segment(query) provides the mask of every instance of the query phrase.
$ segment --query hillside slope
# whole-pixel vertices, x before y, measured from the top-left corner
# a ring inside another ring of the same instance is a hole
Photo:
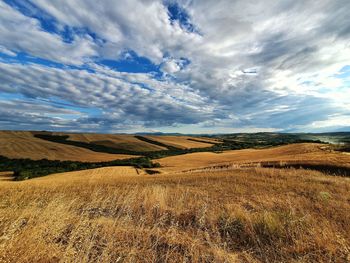
[[[143,152],[152,151],[167,150],[166,148],[137,139],[136,137],[132,135],[98,134],[77,134],[79,133],[73,134],[64,134],[69,136],[68,140],[78,141],[97,144],[119,149],[123,149],[126,150]]]
[[[149,139],[155,141],[171,146],[182,149],[201,148],[212,147],[215,143],[219,142],[213,139],[196,137],[186,136],[160,136],[146,135],[148,136],[144,136],[144,137]]]
[[[350,182],[348,178],[326,176],[318,172],[298,170],[253,169],[146,176],[137,174],[136,169],[129,167],[115,167],[66,173],[20,182],[0,182],[0,262],[175,262],[273,262],[349,262],[350,232]]]
[[[221,153],[205,152],[200,152],[168,157],[155,160],[163,166],[160,170],[167,172],[178,171],[186,171],[186,170],[212,166],[217,165],[231,164],[234,163],[238,164],[258,162],[277,161],[285,162],[292,161],[306,162],[325,164],[331,164],[349,166],[350,168],[350,155],[338,152],[328,150],[326,146],[322,144],[304,143],[299,144],[293,144],[269,148],[263,149],[250,149],[227,151]]]
[[[118,154],[110,154],[91,151],[83,148],[67,145],[52,142],[35,138],[31,132],[9,131],[0,131],[0,155],[10,158],[27,158],[35,160],[44,159],[65,161],[64,160],[91,162],[95,162],[110,161],[120,159],[132,158],[136,156],[132,155]]]

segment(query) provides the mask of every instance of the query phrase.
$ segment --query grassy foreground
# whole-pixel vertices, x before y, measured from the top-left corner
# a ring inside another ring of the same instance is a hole
[[[3,182],[0,186],[0,262],[350,262],[350,178],[324,176],[321,172],[288,169],[284,170],[256,168],[255,169],[147,176],[141,175],[112,176],[110,172],[104,176],[100,174],[87,174],[97,170],[90,170],[45,177],[22,182]],[[87,173],[80,177],[71,176],[75,173]],[[122,169],[120,166],[110,169]]]

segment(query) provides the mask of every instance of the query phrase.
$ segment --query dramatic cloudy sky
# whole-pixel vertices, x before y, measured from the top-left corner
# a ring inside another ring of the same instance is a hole
[[[154,0],[0,0],[0,129],[16,129],[112,132],[160,131],[167,132],[208,133],[250,131],[337,131],[350,129],[350,0],[184,0],[180,1]]]

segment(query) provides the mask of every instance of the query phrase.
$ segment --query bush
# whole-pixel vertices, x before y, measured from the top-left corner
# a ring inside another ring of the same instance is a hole
[[[152,168],[159,167],[159,163],[153,164],[150,158],[144,157],[128,159],[120,160],[116,160],[108,162],[89,163],[73,161],[62,161],[42,159],[43,160],[17,159],[10,159],[4,156],[0,156],[0,171],[14,171],[15,180],[23,180],[55,173],[72,171],[88,169],[96,168],[108,166],[133,166],[139,168]]]

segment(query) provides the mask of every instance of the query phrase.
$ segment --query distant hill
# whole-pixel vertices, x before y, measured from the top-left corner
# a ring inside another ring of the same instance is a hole
[[[91,162],[98,162],[137,157],[141,155],[146,155],[150,152],[161,152],[168,151],[170,147],[178,149],[186,149],[206,147],[212,147],[217,141],[199,137],[177,136],[150,136],[153,138],[145,138],[148,136],[142,136],[126,134],[105,134],[83,133],[70,133],[42,131],[0,131],[0,156],[4,156],[10,158],[28,158],[34,160],[44,159],[66,161],[64,160]]]
[[[134,156],[122,154],[112,154],[97,152],[82,148],[48,141],[35,138],[32,132],[20,131],[0,131],[0,155],[10,158],[28,158],[34,160],[44,159],[65,161],[66,160],[76,161],[93,162],[109,161],[118,159],[122,159],[134,157]]]

